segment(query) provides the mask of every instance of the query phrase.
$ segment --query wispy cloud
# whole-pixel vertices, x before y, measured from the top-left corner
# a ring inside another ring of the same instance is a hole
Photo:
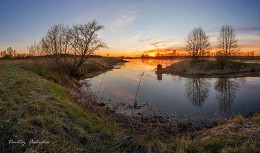
[[[138,33],[134,33],[129,39],[128,37],[126,41],[129,42],[137,42],[142,38],[143,34],[143,32],[136,32]]]
[[[174,50],[174,49],[180,51],[178,50],[183,50],[184,42],[183,37],[184,36],[176,36],[170,37],[163,39],[157,39],[154,37],[143,38],[139,40],[139,43],[133,46],[129,51],[128,55],[140,55],[144,53],[149,53],[156,52],[159,50],[163,52],[168,52]]]
[[[114,31],[116,31],[122,29],[122,28],[127,26],[135,21],[136,21],[137,17],[137,8],[135,7],[130,7],[122,11],[120,11],[119,16],[113,21],[112,22],[110,26],[110,28]]]
[[[151,41],[153,38],[151,37],[152,38],[143,39],[138,40],[142,43],[146,43]]]
[[[151,45],[155,47],[165,45],[165,41],[156,41],[158,42],[154,42],[149,45]]]
[[[258,35],[239,35],[238,37],[237,35],[238,41],[238,43],[241,45],[260,45],[260,36]]]
[[[235,29],[239,32],[260,32],[260,26],[248,26],[250,27],[245,27],[237,28]]]

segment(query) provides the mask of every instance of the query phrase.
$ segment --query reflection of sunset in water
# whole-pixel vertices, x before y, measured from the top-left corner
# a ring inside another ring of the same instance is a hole
[[[164,67],[168,66],[181,60],[179,59],[173,60],[169,60],[155,59],[141,59],[142,62],[145,66],[149,66],[153,68],[153,69],[156,68],[157,65],[160,64]]]
[[[255,89],[260,88],[260,77],[242,77],[234,79],[226,78],[194,78],[186,78],[178,76],[155,73],[158,64],[161,64],[163,68],[181,59],[172,60],[140,59],[133,59],[121,66],[121,68],[112,70],[91,79],[87,79],[91,84],[91,89],[96,93],[98,97],[102,98],[102,101],[112,106],[114,105],[118,107],[117,112],[128,114],[134,114],[143,113],[141,114],[158,113],[167,116],[173,116],[181,118],[199,117],[206,119],[224,117],[238,113],[245,114],[252,112],[260,112],[260,104],[258,100],[260,98],[259,91]],[[121,104],[124,103],[124,109],[119,107],[118,104]],[[136,104],[134,103],[136,95]]]

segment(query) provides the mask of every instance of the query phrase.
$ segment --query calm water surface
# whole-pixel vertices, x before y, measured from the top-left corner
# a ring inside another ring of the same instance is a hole
[[[127,115],[161,115],[167,117],[172,117],[180,119],[209,119],[209,120],[229,117],[235,114],[251,114],[256,112],[260,112],[260,77],[223,78],[188,78],[171,75],[158,75],[155,73],[157,64],[162,64],[164,67],[178,61],[179,60],[148,60],[134,59],[124,64],[118,69],[114,69],[98,76],[86,80],[90,83],[90,87],[83,86],[82,90],[88,90],[89,88],[94,92],[101,102],[107,104],[107,107],[114,109],[119,113],[123,113]]]

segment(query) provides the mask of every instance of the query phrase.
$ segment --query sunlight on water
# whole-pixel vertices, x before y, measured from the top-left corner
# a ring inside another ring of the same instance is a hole
[[[169,117],[184,118],[191,118],[210,119],[215,118],[228,117],[234,114],[248,114],[256,112],[260,112],[260,77],[225,78],[187,78],[171,75],[160,75],[155,73],[157,65],[160,64],[164,67],[173,63],[177,62],[177,60],[147,60],[135,59],[126,63],[119,69],[112,70],[91,79],[87,79],[91,85],[90,87],[95,94],[99,97],[100,101],[106,103],[108,107],[115,108],[117,112],[129,115],[135,115],[139,114],[146,115],[157,114]]]

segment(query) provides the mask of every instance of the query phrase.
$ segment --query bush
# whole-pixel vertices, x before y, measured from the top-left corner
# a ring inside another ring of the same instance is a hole
[[[240,70],[240,69],[243,65],[243,63],[235,62],[229,62],[229,68],[232,70],[236,70],[236,71]]]
[[[226,57],[222,56],[218,56],[216,57],[217,61],[218,65],[219,65],[220,69],[225,70],[223,69],[227,66],[228,60]]]
[[[12,56],[8,55],[6,55],[2,57],[2,59],[9,60],[13,59],[12,58]]]

